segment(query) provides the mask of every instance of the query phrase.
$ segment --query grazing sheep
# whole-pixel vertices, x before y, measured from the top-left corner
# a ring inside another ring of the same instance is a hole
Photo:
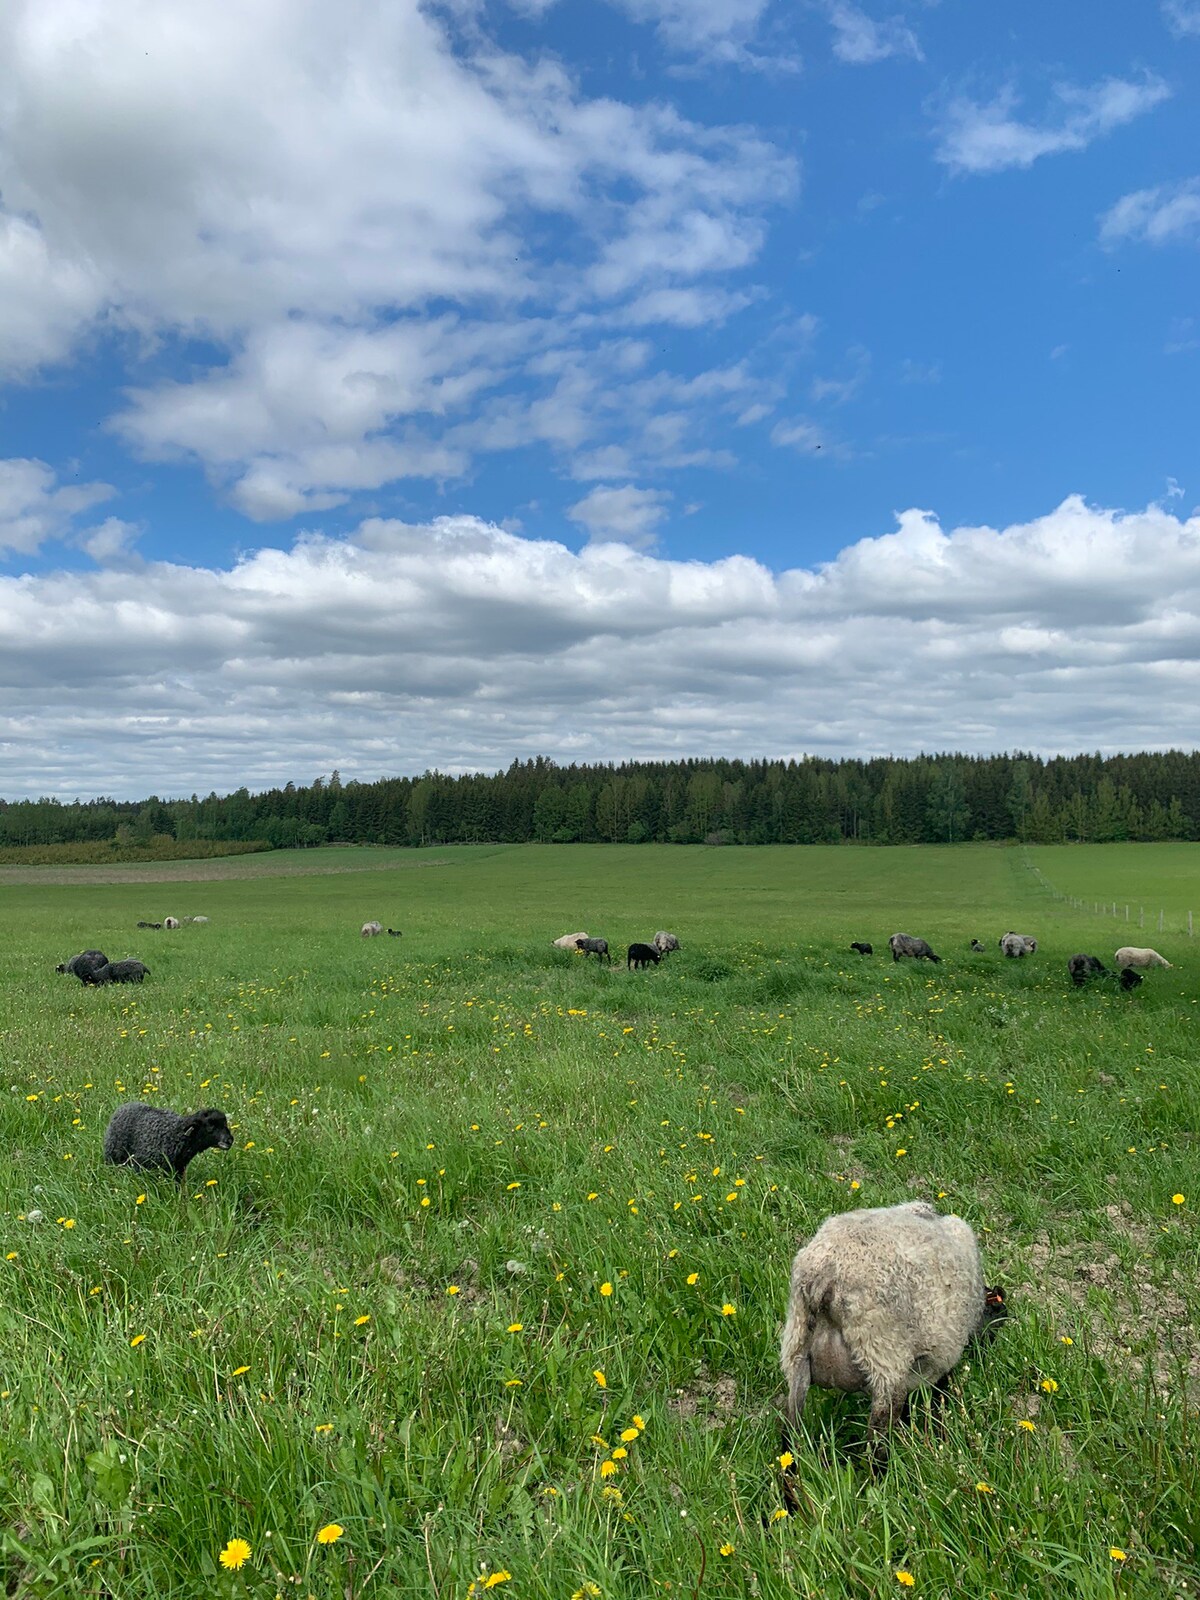
[[[1144,976],[1133,968],[1125,968],[1120,971],[1119,979],[1122,990],[1127,992],[1144,982]]]
[[[182,1116],[170,1110],[141,1103],[126,1103],[119,1107],[110,1120],[104,1138],[103,1150],[105,1163],[127,1164],[143,1170],[161,1170],[173,1173],[177,1183],[182,1183],[187,1166],[196,1155],[209,1148],[228,1150],[233,1141],[225,1113],[217,1108],[207,1108]]]
[[[202,915],[197,915],[189,919],[193,925],[203,925],[208,923],[210,919],[206,916]]]
[[[363,924],[361,930],[361,937],[365,938],[381,935],[383,931],[383,927],[380,922],[372,920]]]
[[[675,934],[665,931],[659,931],[654,934],[653,943],[655,948],[664,956],[671,952],[681,950],[680,942]]]
[[[591,938],[585,938],[576,939],[576,949],[585,955],[595,953],[597,957],[606,960],[611,966],[611,958],[608,941],[601,937]]]
[[[56,969],[57,973],[76,975],[82,979],[85,972],[93,971],[108,964],[108,957],[101,951],[93,949],[81,952],[67,961],[58,965]]]
[[[998,940],[1000,950],[1007,958],[1023,958],[1025,955],[1035,953],[1037,949],[1037,939],[1009,931]]]
[[[927,959],[937,963],[941,960],[925,940],[897,932],[890,937],[889,944],[894,962],[898,962],[903,956],[915,959]]]
[[[651,945],[640,943],[633,943],[628,947],[627,956],[627,969],[644,969],[649,961],[657,965],[661,959],[660,952]]]
[[[102,986],[111,983],[141,983],[145,977],[149,975],[149,969],[140,961],[131,959],[105,963],[101,966],[78,973],[84,985]]]
[[[972,939],[970,948],[973,952],[980,953],[985,953],[985,947],[982,942],[977,939]]]
[[[136,925],[138,929],[143,929],[162,930],[162,924],[158,922],[154,922],[143,920],[139,920]]]
[[[810,1384],[845,1392],[869,1392],[871,1403],[868,1425],[877,1458],[884,1456],[886,1429],[902,1415],[909,1392],[926,1383],[944,1394],[950,1373],[973,1336],[992,1331],[1005,1312],[1003,1290],[984,1287],[978,1244],[970,1226],[958,1216],[944,1216],[925,1200],[888,1207],[845,1212],[828,1217],[793,1259],[788,1312],[781,1339],[781,1366],[788,1385],[787,1424],[798,1424]]]
[[[1128,992],[1144,981],[1141,973],[1128,966],[1118,974],[1109,969],[1097,958],[1085,953],[1079,953],[1070,957],[1067,964],[1072,983],[1077,987],[1082,987],[1093,979],[1118,980],[1123,991]]]
[[[164,928],[170,930],[179,929],[181,925],[180,921],[174,917],[169,916],[164,918],[163,923]]]
[[[873,946],[868,942],[860,942],[856,941],[851,943],[850,948],[861,955],[873,955]]]
[[[1153,967],[1171,968],[1172,964],[1153,949],[1137,947],[1122,947],[1115,952],[1114,961],[1118,968],[1130,968],[1147,969]]]
[[[577,950],[577,941],[589,937],[585,930],[581,932],[564,935],[552,941],[552,947],[571,950]]]
[[[392,928],[388,927],[386,931],[389,936],[396,937],[402,937],[402,930],[393,930]]]

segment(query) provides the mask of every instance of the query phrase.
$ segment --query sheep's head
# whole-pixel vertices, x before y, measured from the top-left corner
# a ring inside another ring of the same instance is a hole
[[[200,1140],[202,1148],[214,1147],[221,1150],[228,1150],[232,1146],[233,1138],[225,1113],[218,1108],[209,1107],[198,1111],[190,1119],[194,1131]]]
[[[980,1322],[974,1337],[980,1341],[986,1341],[994,1337],[1000,1325],[1009,1315],[1005,1293],[1003,1286],[985,1286],[983,1305]]]

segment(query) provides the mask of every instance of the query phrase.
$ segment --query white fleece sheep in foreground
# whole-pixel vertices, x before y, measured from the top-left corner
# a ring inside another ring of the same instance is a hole
[[[1172,967],[1171,963],[1153,949],[1140,947],[1122,947],[1115,952],[1114,959],[1117,968],[1132,968],[1147,969],[1153,967]]]
[[[970,1338],[1003,1314],[1003,1290],[985,1290],[977,1241],[971,1227],[958,1216],[943,1216],[925,1200],[895,1206],[846,1212],[829,1217],[794,1257],[789,1305],[781,1342],[781,1365],[788,1387],[786,1414],[789,1426],[798,1424],[810,1384],[846,1392],[868,1391],[871,1401],[868,1427],[880,1455],[887,1427],[901,1416],[909,1392],[926,1383],[944,1391],[948,1374],[961,1357]]]

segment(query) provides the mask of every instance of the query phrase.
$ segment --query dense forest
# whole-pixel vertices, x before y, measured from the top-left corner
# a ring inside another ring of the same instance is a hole
[[[337,772],[306,785],[185,800],[0,801],[0,849],[90,844],[136,854],[200,854],[215,841],[256,842],[262,847],[309,847],[332,843],[416,846],[484,842],[867,843],[876,845],[1015,839],[1032,842],[1198,839],[1200,835],[1200,751],[1109,756],[923,756],[910,759],[762,761],[697,760],[561,767],[546,758],[514,763],[503,773],[450,776],[430,771],[419,777],[342,782]]]

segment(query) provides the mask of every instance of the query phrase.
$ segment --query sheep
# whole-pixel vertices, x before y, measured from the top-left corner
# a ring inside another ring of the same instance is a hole
[[[889,944],[894,962],[898,962],[902,956],[917,959],[927,959],[936,963],[942,960],[932,950],[930,946],[925,940],[897,932],[890,937]]]
[[[208,1107],[184,1116],[167,1109],[136,1102],[121,1105],[109,1121],[104,1137],[103,1150],[105,1163],[130,1165],[141,1170],[160,1170],[173,1173],[177,1183],[182,1184],[187,1166],[196,1155],[209,1148],[228,1150],[233,1141],[225,1113],[217,1108]]]
[[[785,1418],[790,1429],[799,1423],[810,1384],[845,1392],[868,1392],[871,1398],[868,1428],[877,1462],[886,1457],[886,1429],[902,1416],[910,1391],[930,1383],[941,1398],[948,1386],[948,1376],[973,1336],[990,1334],[1006,1311],[1002,1288],[985,1288],[977,1240],[971,1226],[955,1215],[943,1216],[926,1200],[831,1215],[798,1251],[792,1265],[789,1304],[780,1347],[781,1368],[788,1385]]]
[[[1143,982],[1142,974],[1127,966],[1118,974],[1105,967],[1099,959],[1085,953],[1079,953],[1070,957],[1067,964],[1072,983],[1077,987],[1082,987],[1092,979],[1118,980],[1123,991],[1128,992]]]
[[[396,937],[402,937],[402,930],[393,930],[392,928],[388,927],[386,931],[389,936]]]
[[[203,925],[208,924],[210,919],[206,916],[202,915],[196,915],[189,919],[193,925]]]
[[[1037,949],[1037,939],[1009,931],[998,940],[1000,950],[1007,958],[1023,958],[1025,955],[1035,953]]]
[[[178,930],[181,926],[180,921],[176,917],[166,916],[163,921],[163,928],[170,930]]]
[[[581,938],[576,941],[576,949],[586,955],[594,952],[599,959],[605,959],[611,965],[608,940],[598,937],[596,938]]]
[[[145,977],[149,975],[149,969],[140,961],[131,959],[108,963],[78,974],[85,985],[101,986],[111,983],[141,983]]]
[[[1118,968],[1130,968],[1147,969],[1153,967],[1171,968],[1172,964],[1153,949],[1137,947],[1122,947],[1115,952],[1114,961]]]
[[[982,942],[977,939],[972,939],[970,946],[971,952],[981,953],[985,953],[985,947]]]
[[[139,920],[136,925],[138,929],[162,930],[162,923],[143,920]]]
[[[863,956],[873,955],[873,946],[868,942],[861,942],[857,941],[851,943],[850,948]]]
[[[657,965],[661,959],[660,952],[651,945],[640,943],[633,943],[628,947],[627,956],[627,969],[644,969],[649,961]]]
[[[652,943],[662,956],[681,949],[680,942],[675,934],[665,931],[657,931],[654,936]]]
[[[363,924],[361,930],[361,937],[365,938],[381,935],[383,931],[382,923],[372,920]]]
[[[589,937],[585,930],[577,933],[566,934],[552,941],[552,947],[571,950],[577,950],[577,941]]]
[[[56,971],[61,974],[69,974],[83,977],[85,971],[93,971],[108,964],[108,957],[101,951],[92,949],[83,951],[57,966]]]

